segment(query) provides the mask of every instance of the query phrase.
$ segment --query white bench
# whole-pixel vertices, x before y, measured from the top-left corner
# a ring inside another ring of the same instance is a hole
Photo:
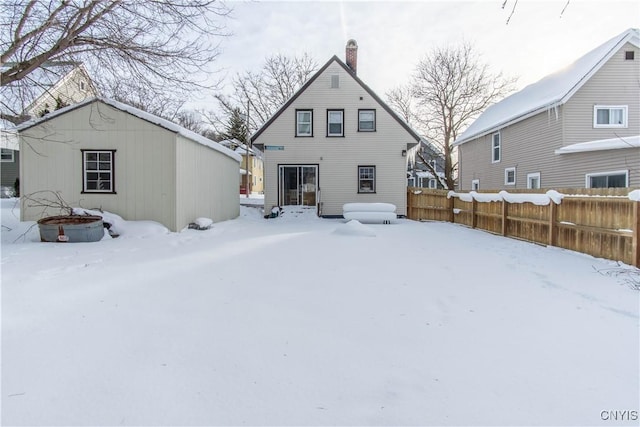
[[[348,220],[357,220],[361,222],[374,223],[379,223],[388,224],[397,218],[395,205],[388,203],[348,203],[343,205],[343,217]]]

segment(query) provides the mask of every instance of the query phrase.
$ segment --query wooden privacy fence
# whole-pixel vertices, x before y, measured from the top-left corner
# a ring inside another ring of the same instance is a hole
[[[513,193],[506,193],[502,198],[498,192],[478,191],[473,198],[471,193],[455,193],[449,198],[449,191],[410,187],[407,196],[407,218],[416,220],[446,221],[484,230],[499,235],[572,250],[611,260],[618,260],[640,268],[640,201],[633,201],[627,195],[634,189],[555,189],[563,198],[543,205],[523,200],[544,199],[547,190],[519,190]]]

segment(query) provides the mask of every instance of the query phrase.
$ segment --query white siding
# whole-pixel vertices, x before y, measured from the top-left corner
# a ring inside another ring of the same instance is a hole
[[[177,175],[176,187],[177,195],[177,217],[176,229],[180,230],[199,217],[211,218],[215,222],[236,218],[239,214],[238,180],[239,172],[239,162],[222,153],[187,139],[179,135],[176,153]]]
[[[32,116],[39,117],[45,108],[51,112],[55,110],[58,98],[67,105],[76,104],[90,97],[96,96],[97,94],[89,77],[86,73],[79,68],[75,68],[52,88],[36,99],[30,107],[28,113]]]
[[[278,164],[309,164],[318,165],[319,172],[318,185],[321,192],[320,199],[323,204],[322,215],[342,215],[342,204],[350,202],[386,202],[396,204],[398,214],[406,215],[406,158],[401,154],[408,144],[417,142],[390,114],[337,63],[333,62],[306,89],[257,139],[259,144],[282,146],[285,150],[279,151],[265,149],[265,209],[269,210],[278,203]],[[376,194],[357,194],[357,169],[359,165],[376,165]],[[295,109],[313,109],[313,137],[295,137]],[[327,109],[344,109],[344,137],[327,137]],[[376,109],[376,132],[358,132],[358,109]],[[331,89],[331,75],[339,75],[340,88]]]

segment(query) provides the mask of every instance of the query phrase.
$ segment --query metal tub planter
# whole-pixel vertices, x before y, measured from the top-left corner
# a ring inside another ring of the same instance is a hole
[[[42,242],[69,242],[73,243],[80,242],[95,242],[101,240],[104,236],[104,227],[102,217],[91,215],[63,215],[43,218],[38,221],[40,236]]]

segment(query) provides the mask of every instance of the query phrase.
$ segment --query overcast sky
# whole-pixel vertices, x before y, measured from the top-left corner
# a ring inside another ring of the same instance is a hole
[[[458,43],[467,39],[493,69],[518,78],[519,89],[563,67],[598,45],[631,27],[640,28],[640,1],[584,0],[553,0],[544,1],[519,0],[510,22],[506,24],[515,2],[511,0],[502,8],[504,0],[464,1],[297,1],[293,2],[271,1],[226,1],[233,11],[227,27],[234,34],[221,42],[222,53],[216,64],[229,79],[238,72],[259,69],[265,57],[277,53],[290,55],[308,52],[321,66],[335,54],[343,60],[347,40],[353,38],[358,42],[358,76],[384,99],[386,91],[408,80],[418,62],[432,47]]]

